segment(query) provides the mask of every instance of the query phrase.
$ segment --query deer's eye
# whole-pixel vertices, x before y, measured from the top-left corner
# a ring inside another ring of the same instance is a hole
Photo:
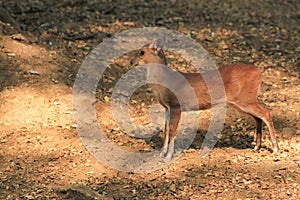
[[[142,49],[139,53],[139,56],[143,56],[145,53]]]

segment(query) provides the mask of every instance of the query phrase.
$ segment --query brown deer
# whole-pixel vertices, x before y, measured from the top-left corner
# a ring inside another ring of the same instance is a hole
[[[247,64],[239,64],[235,65],[225,66],[217,70],[213,70],[202,73],[186,73],[178,72],[186,79],[193,89],[198,100],[198,105],[188,105],[186,108],[182,109],[174,93],[165,87],[157,84],[152,85],[153,92],[161,105],[166,109],[165,134],[165,138],[161,154],[162,156],[166,156],[166,158],[171,159],[174,152],[174,142],[180,118],[181,118],[181,111],[196,110],[202,110],[211,108],[211,97],[210,97],[207,85],[203,77],[212,78],[212,79],[219,74],[223,81],[226,97],[222,101],[227,105],[235,108],[241,112],[248,114],[254,118],[257,126],[255,151],[259,150],[261,146],[262,134],[262,121],[266,124],[269,130],[271,139],[273,146],[273,152],[278,152],[279,148],[276,140],[275,131],[270,113],[268,110],[259,105],[258,97],[258,93],[261,82],[260,70],[255,67],[255,66]],[[142,47],[131,61],[133,66],[151,63],[167,65],[166,58],[160,40],[158,40]],[[217,92],[220,87],[220,83],[215,85],[210,86],[211,92]],[[155,76],[162,77],[162,72],[155,72],[155,70],[151,73],[148,72],[148,76],[154,75]],[[175,83],[178,90],[184,91],[184,87],[180,87],[180,84]]]

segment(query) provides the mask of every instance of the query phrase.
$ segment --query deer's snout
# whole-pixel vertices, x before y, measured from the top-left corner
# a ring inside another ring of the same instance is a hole
[[[130,61],[130,65],[133,66],[137,66],[139,64],[137,60],[135,59],[131,59]]]
[[[130,60],[130,65],[134,65],[134,61],[132,60]]]

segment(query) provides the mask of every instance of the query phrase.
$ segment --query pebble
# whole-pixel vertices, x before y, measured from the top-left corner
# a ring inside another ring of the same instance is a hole
[[[291,139],[293,137],[294,133],[294,132],[293,128],[289,127],[286,127],[282,129],[282,136],[287,139]]]

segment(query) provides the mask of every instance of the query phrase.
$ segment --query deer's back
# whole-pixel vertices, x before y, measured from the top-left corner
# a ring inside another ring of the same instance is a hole
[[[234,65],[226,66],[222,67],[217,70],[208,71],[200,74],[198,73],[181,73],[186,78],[193,89],[198,100],[198,105],[194,105],[189,102],[189,97],[185,98],[184,107],[186,107],[186,110],[207,109],[211,107],[213,102],[219,103],[217,102],[233,101],[239,98],[247,97],[252,98],[257,96],[258,89],[261,81],[260,72],[256,67],[252,65],[242,64]],[[178,90],[185,90],[183,84]],[[214,101],[210,100],[213,96]],[[182,92],[178,92],[181,94]]]

